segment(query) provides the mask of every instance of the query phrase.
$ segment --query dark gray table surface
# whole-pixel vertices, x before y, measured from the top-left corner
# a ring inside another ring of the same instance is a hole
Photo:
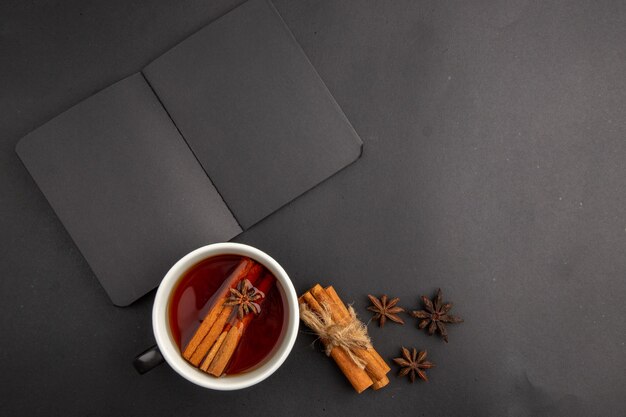
[[[331,362],[303,331],[286,363],[266,382],[238,393],[212,392],[190,385],[165,366],[140,377],[129,364],[133,356],[154,342],[149,321],[154,292],[127,309],[112,306],[91,271],[13,150],[19,138],[85,97],[134,72],[190,34],[237,5],[239,1],[16,1],[0,3],[0,266],[0,416],[95,415],[274,415],[585,416],[626,416],[626,94],[626,4],[622,1],[432,1],[412,0],[366,1],[275,1],[275,5],[365,143],[363,158],[236,239],[267,251],[285,266],[299,292],[315,282],[333,283],[366,319],[367,292],[401,296],[401,305],[416,308],[418,294],[430,294],[440,285],[466,323],[451,328],[449,345],[417,330],[413,318],[404,326],[390,324],[381,330],[370,323],[370,335],[385,358],[395,357],[401,344],[426,349],[436,365],[429,384],[395,379],[385,390],[356,395]]]

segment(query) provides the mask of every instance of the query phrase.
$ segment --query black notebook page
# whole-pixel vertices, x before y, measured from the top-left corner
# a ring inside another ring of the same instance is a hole
[[[127,305],[157,286],[171,265],[188,252],[205,244],[228,240],[240,233],[240,228],[142,75],[135,74],[107,88],[75,106],[28,135],[18,143],[17,152],[112,300],[115,305]]]
[[[157,59],[143,70],[145,76],[238,221],[246,229],[360,157],[362,142],[274,8],[266,0],[250,0],[201,30]]]

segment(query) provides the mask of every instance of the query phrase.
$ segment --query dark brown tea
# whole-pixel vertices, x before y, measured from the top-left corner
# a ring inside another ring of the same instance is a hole
[[[251,286],[252,290],[248,288],[234,287],[231,291],[234,295],[237,289],[250,294],[260,294],[250,301],[250,306],[256,305],[260,311],[245,311],[245,316],[242,320],[243,313],[235,307],[222,307],[222,309],[232,308],[223,332],[214,344],[228,345],[230,338],[229,328],[245,323],[233,352],[229,353],[227,364],[222,374],[235,374],[249,371],[264,361],[272,351],[279,340],[283,326],[284,316],[283,300],[275,277],[263,266],[255,263],[256,269],[256,280],[252,279],[256,286]],[[226,280],[233,276],[248,259],[237,255],[220,255],[202,261],[190,268],[179,281],[170,298],[168,309],[169,323],[173,338],[182,352],[190,343],[210,310],[215,305],[218,292],[228,291]],[[219,356],[220,352],[216,346],[207,353]],[[201,358],[196,365],[200,368]],[[205,361],[207,357],[206,351],[203,355]]]

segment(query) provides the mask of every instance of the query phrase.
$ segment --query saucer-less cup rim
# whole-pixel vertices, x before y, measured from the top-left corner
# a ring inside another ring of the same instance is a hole
[[[184,378],[197,385],[216,390],[233,390],[242,389],[259,383],[275,372],[285,360],[293,347],[297,334],[299,322],[298,315],[298,304],[296,292],[286,272],[273,258],[260,250],[244,244],[234,243],[216,243],[199,248],[191,252],[179,260],[168,272],[163,279],[156,293],[152,315],[153,329],[157,344],[165,360],[171,368]],[[207,258],[226,254],[246,256],[257,261],[266,267],[276,278],[282,289],[282,295],[286,304],[286,314],[280,341],[266,361],[255,369],[244,373],[216,378],[201,371],[184,360],[177,345],[173,340],[169,326],[168,307],[171,294],[180,278],[190,267]]]

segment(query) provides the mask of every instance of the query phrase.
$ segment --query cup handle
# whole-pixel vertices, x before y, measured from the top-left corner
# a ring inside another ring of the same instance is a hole
[[[139,374],[144,374],[149,371],[156,367],[164,362],[164,358],[156,344],[148,349],[137,356],[133,361],[133,365]]]

